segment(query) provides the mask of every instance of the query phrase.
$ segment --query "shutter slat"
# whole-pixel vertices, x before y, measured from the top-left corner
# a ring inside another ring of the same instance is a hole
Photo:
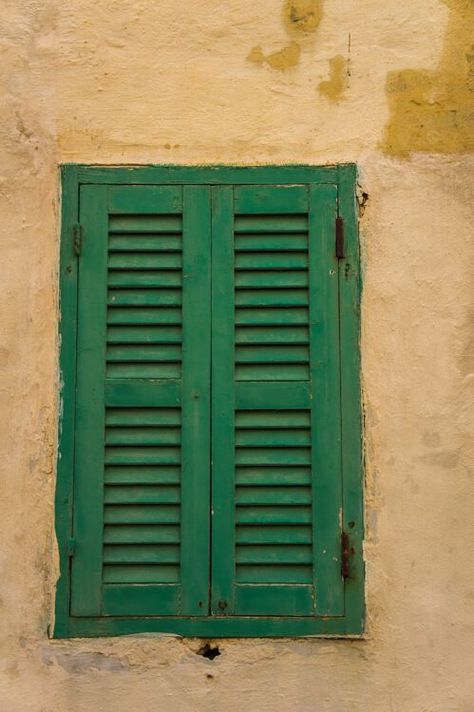
[[[150,485],[135,485],[121,486],[107,486],[104,497],[105,504],[174,504],[180,502],[180,493],[179,486],[165,485],[154,486]]]
[[[118,565],[109,564],[104,566],[103,575],[104,584],[131,583],[141,584],[146,583],[174,583],[179,581],[179,565],[168,564],[160,565],[152,565],[148,564],[142,565]],[[155,608],[155,614],[157,609]]]
[[[287,308],[283,309],[275,307],[271,309],[269,308],[236,308],[235,321],[236,325],[264,325],[268,326],[298,324],[308,324],[308,310],[303,308]]]
[[[170,234],[162,233],[158,235],[148,235],[129,233],[124,233],[117,235],[111,234],[109,240],[109,250],[110,254],[117,252],[132,252],[136,253],[145,252],[171,252],[180,251],[182,247],[182,239],[180,234]]]
[[[155,308],[151,306],[146,308],[132,307],[115,307],[108,310],[108,324],[117,325],[131,325],[140,324],[138,325],[163,324],[180,325],[182,322],[182,314],[180,309],[169,307]]]
[[[312,531],[310,526],[299,525],[287,526],[280,525],[258,526],[260,527],[242,525],[237,529],[236,536],[236,541],[237,545],[266,544],[287,544],[292,545],[301,544],[312,545]]]
[[[104,510],[104,522],[107,524],[178,524],[180,521],[180,507],[176,505],[107,505]]]
[[[152,544],[171,543],[178,544],[180,541],[180,530],[178,525],[148,525],[144,524],[136,525],[129,525],[111,524],[104,527],[104,544]]]
[[[236,306],[258,307],[267,307],[308,306],[308,291],[305,289],[292,289],[288,288],[284,290],[268,288],[250,289],[243,289],[236,292],[235,297],[235,302]]]
[[[153,284],[154,289],[109,289],[108,296],[108,304],[112,306],[180,306],[182,302],[182,293],[181,288],[167,289],[160,287],[156,284]]]
[[[132,544],[119,545],[113,544],[104,546],[104,564],[140,564],[144,563],[151,564],[179,564],[180,558],[180,549],[179,545],[165,544],[154,545],[141,543],[136,545]]]
[[[164,233],[173,233],[180,234],[182,230],[182,220],[181,216],[175,215],[158,215],[154,216],[134,215],[110,215],[109,220],[109,234],[120,233],[153,233],[157,234]]]
[[[179,428],[170,428],[147,426],[137,427],[122,427],[114,426],[106,429],[105,445],[179,445],[181,440],[181,433]]]
[[[153,484],[177,484],[180,480],[180,469],[179,465],[160,466],[147,466],[141,465],[137,466],[123,465],[118,466],[109,466],[105,467],[105,483],[112,485],[116,484],[120,485],[133,484],[142,485]]]
[[[297,584],[302,583],[310,583],[312,579],[312,569],[311,565],[286,565],[278,564],[272,565],[252,564],[247,564],[238,566],[236,574],[236,579],[237,583],[263,583],[267,584],[280,583],[288,584],[293,583]],[[291,592],[289,589],[287,595],[291,597]]]
[[[109,269],[114,270],[180,270],[182,265],[182,258],[180,253],[156,253],[150,252],[146,253],[126,252],[121,253],[110,253],[109,258]]]
[[[305,232],[284,234],[285,233],[274,234],[265,232],[263,233],[244,233],[235,235],[235,249],[237,254],[248,252],[272,251],[284,251],[282,252],[301,251],[307,249],[307,235]]]
[[[308,266],[308,261],[307,252],[295,253],[288,253],[276,251],[261,254],[256,252],[249,254],[242,254],[236,253],[235,262],[235,268],[239,271],[247,270],[252,272],[263,270],[307,270]]]

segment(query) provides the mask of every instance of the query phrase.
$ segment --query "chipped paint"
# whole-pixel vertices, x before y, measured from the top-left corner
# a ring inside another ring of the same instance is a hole
[[[390,118],[384,133],[383,148],[386,154],[405,158],[414,152],[451,153],[474,152],[474,2],[470,0],[443,0],[450,12],[441,59],[436,70],[410,68],[400,71],[390,71],[387,76],[386,90],[390,109]]]
[[[343,97],[344,92],[347,86],[348,70],[348,61],[341,55],[337,55],[329,60],[330,72],[330,79],[319,83],[318,88],[319,93],[325,97],[331,102],[338,103]]]

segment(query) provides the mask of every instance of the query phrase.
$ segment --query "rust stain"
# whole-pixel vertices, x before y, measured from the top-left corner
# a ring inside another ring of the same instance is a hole
[[[441,58],[436,71],[408,69],[388,73],[386,87],[390,110],[390,118],[386,126],[382,145],[384,152],[390,155],[406,158],[413,152],[451,153],[474,152],[474,49],[472,29],[474,25],[474,0],[442,0],[451,9]]]

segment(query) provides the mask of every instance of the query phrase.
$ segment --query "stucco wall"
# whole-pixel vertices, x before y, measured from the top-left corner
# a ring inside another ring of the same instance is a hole
[[[2,87],[0,129],[1,260],[0,429],[0,709],[4,712],[234,711],[395,712],[472,712],[474,708],[474,569],[471,559],[473,530],[472,445],[473,322],[469,219],[473,173],[473,50],[468,32],[474,13],[472,0],[325,0],[189,0],[179,3],[174,0],[3,0],[0,35]],[[89,641],[50,641],[47,636],[57,573],[53,521],[58,398],[58,163],[69,161],[104,163],[300,163],[358,162],[362,189],[369,197],[360,223],[364,275],[362,347],[366,430],[366,502],[367,636],[363,641],[224,641],[214,662],[195,654],[201,642],[151,636]]]

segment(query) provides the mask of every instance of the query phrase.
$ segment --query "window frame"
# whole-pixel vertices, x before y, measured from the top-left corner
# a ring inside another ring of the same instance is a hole
[[[355,164],[342,164],[331,166],[180,166],[91,166],[79,164],[65,164],[60,167],[61,190],[59,363],[60,379],[59,437],[55,507],[55,519],[61,572],[56,587],[55,619],[53,636],[57,638],[109,636],[145,632],[160,632],[203,637],[361,637],[365,623],[363,541],[363,468],[359,333],[361,284],[355,189],[357,173]],[[73,517],[73,465],[74,461],[78,263],[73,234],[79,218],[79,186],[87,184],[100,185],[203,184],[207,185],[244,184],[290,184],[307,182],[338,185],[338,215],[344,219],[345,257],[338,261],[341,377],[341,434],[343,445],[342,468],[343,503],[342,512],[342,528],[350,537],[350,574],[345,580],[345,615],[337,617],[295,617],[290,621],[281,617],[248,617],[238,616],[213,618],[143,617],[106,617],[94,618],[70,616],[70,558],[73,553],[72,525]]]

